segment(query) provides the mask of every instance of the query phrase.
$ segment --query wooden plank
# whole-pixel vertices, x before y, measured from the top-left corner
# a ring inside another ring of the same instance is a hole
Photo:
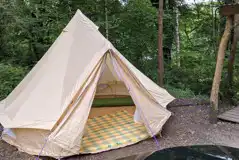
[[[233,122],[239,123],[239,119],[237,119],[228,117],[226,118],[220,118],[220,119]]]
[[[225,116],[238,116],[239,114],[235,113],[225,113],[221,115]]]
[[[237,107],[228,111],[226,112],[239,112],[239,107]]]
[[[228,111],[220,115],[227,116],[238,116],[239,114],[239,112],[231,111],[232,110]]]
[[[224,115],[220,117],[224,118],[230,118],[237,119],[237,115]]]
[[[232,109],[234,110],[230,110],[224,113],[237,113],[238,115],[239,111],[239,110],[238,110]]]
[[[239,119],[237,117],[233,116],[234,117],[228,116],[218,116],[218,118],[223,119],[225,120],[230,119],[238,120],[239,122]]]
[[[239,112],[235,111],[230,111],[223,113],[225,114],[229,115],[227,114],[232,115],[239,115]]]
[[[224,114],[229,114],[236,115],[234,114],[239,115],[239,112],[235,111],[231,111],[227,112]]]
[[[239,106],[222,114],[217,117],[220,119],[234,122],[239,123]]]
[[[239,14],[239,4],[227,4],[229,5],[225,5],[221,7],[220,8],[220,14],[224,16],[231,16],[237,14]]]

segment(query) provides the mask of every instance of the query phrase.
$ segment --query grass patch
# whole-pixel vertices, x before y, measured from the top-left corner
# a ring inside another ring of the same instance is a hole
[[[193,91],[189,89],[185,89],[185,90],[179,88],[175,88],[175,87],[169,85],[165,85],[165,89],[172,95],[176,98],[190,98],[199,99],[208,100],[209,98],[209,96],[207,95],[195,95]]]
[[[179,88],[175,88],[175,87],[169,85],[165,85],[165,89],[172,95],[176,98],[194,98],[195,96],[194,92],[189,89],[185,89],[185,90]]]

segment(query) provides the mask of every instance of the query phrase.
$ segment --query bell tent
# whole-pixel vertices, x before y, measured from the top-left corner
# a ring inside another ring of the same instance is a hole
[[[34,155],[50,156],[55,158],[87,153],[94,153],[122,147],[135,143],[158,134],[172,113],[166,109],[166,105],[174,99],[165,89],[161,88],[139,71],[98,31],[98,27],[78,10],[71,20],[53,44],[46,53],[14,90],[0,104],[0,121],[4,128],[2,135],[3,140],[10,144],[15,146],[21,151]],[[97,98],[114,97],[118,98],[127,96],[132,98],[135,106],[128,107],[124,106],[118,107],[92,107],[93,100]]]

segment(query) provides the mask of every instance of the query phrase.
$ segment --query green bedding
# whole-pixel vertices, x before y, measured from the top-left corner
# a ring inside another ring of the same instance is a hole
[[[103,107],[112,106],[110,107],[117,106],[130,106],[134,105],[134,103],[131,97],[123,97],[119,98],[95,98],[93,102],[93,105],[91,106],[96,107]]]

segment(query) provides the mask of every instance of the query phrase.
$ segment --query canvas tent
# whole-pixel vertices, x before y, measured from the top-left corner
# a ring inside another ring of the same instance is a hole
[[[108,40],[98,31],[98,27],[86,17],[78,10],[74,16],[53,44],[41,59],[21,82],[12,92],[9,96],[0,103],[0,121],[5,129],[2,136],[5,141],[15,146],[21,151],[36,155],[40,153],[44,156],[59,157],[74,155],[80,153],[82,139],[84,135],[88,118],[91,111],[92,102],[95,96],[124,95],[131,96],[135,104],[139,119],[146,130],[148,135],[152,136],[158,134],[171,114],[166,108],[166,105],[174,99],[165,89],[159,87],[131,64],[124,56],[120,54]],[[107,89],[108,84],[112,86],[111,89]]]

